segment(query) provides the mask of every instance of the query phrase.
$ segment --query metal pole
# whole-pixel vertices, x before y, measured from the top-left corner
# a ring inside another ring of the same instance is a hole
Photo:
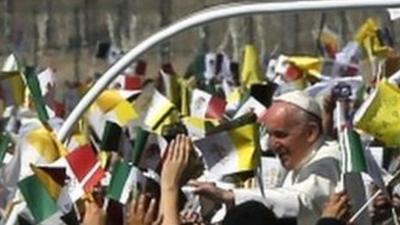
[[[400,5],[400,0],[354,0],[350,1],[336,0],[328,1],[309,1],[287,2],[259,3],[247,3],[225,4],[200,11],[189,16],[159,31],[143,41],[124,55],[121,59],[111,66],[87,93],[78,104],[66,120],[58,133],[58,137],[61,141],[65,140],[75,123],[82,115],[89,106],[94,102],[97,97],[108,85],[115,77],[135,60],[151,48],[188,29],[207,23],[221,19],[254,14],[265,13],[274,13],[312,11],[344,10],[351,9],[376,8],[395,7]]]

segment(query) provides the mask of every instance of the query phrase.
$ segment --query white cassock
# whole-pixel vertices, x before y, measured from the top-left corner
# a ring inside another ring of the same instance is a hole
[[[297,169],[288,171],[282,183],[277,188],[269,188],[264,190],[265,195],[263,198],[259,189],[250,190],[248,189],[234,189],[233,191],[235,198],[235,204],[240,204],[246,201],[253,200],[260,201],[273,210],[278,217],[297,217],[297,225],[310,225],[315,223],[319,219],[326,201],[333,192],[340,178],[340,154],[337,142],[329,141],[319,141],[315,148],[310,154],[300,165]]]

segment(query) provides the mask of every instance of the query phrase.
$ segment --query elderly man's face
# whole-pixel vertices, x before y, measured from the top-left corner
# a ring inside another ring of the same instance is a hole
[[[284,168],[290,170],[296,168],[299,164],[309,153],[312,145],[316,139],[316,131],[310,127],[306,121],[299,115],[299,109],[296,107],[287,103],[281,102],[274,102],[267,112],[264,122],[269,134],[268,147],[277,154]]]

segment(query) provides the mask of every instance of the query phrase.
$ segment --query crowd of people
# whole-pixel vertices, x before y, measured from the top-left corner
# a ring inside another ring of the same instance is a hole
[[[269,150],[273,151],[279,158],[282,165],[288,172],[281,186],[270,189],[266,189],[264,198],[259,191],[245,189],[225,189],[217,187],[215,183],[190,180],[183,180],[189,161],[189,156],[193,150],[190,138],[180,134],[169,144],[168,151],[161,173],[161,199],[155,199],[152,194],[140,193],[130,201],[127,211],[127,224],[208,224],[199,213],[180,211],[179,193],[182,186],[186,183],[194,188],[193,192],[216,203],[227,205],[227,212],[220,224],[227,225],[251,224],[256,225],[312,224],[319,225],[335,225],[348,224],[351,214],[351,200],[345,190],[337,191],[336,187],[340,179],[340,169],[341,159],[337,142],[325,135],[320,108],[315,100],[300,91],[294,91],[277,97],[267,111],[261,121],[268,128],[269,140]],[[399,207],[395,196],[392,200],[381,194],[375,201],[370,213],[376,224],[391,218],[390,209],[394,207]],[[85,224],[105,224],[105,213],[96,202],[88,202],[86,206],[87,210],[83,222]],[[290,221],[289,217],[297,219]]]

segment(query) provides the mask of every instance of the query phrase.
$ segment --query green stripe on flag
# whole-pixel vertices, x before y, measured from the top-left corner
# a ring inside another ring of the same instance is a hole
[[[349,147],[350,154],[351,160],[350,158],[351,166],[351,171],[354,172],[365,172],[367,171],[367,167],[365,158],[364,151],[359,134],[355,131],[353,130],[349,130],[351,131],[347,131],[347,136]]]
[[[11,138],[9,134],[7,133],[3,133],[5,134],[0,134],[0,167],[2,166],[5,155],[6,155],[9,143],[11,143]]]
[[[135,129],[136,133],[136,137],[134,141],[134,146],[132,160],[134,166],[137,166],[139,163],[149,135],[149,132],[145,130],[140,127],[136,127]]]
[[[40,88],[40,84],[36,75],[34,67],[26,67],[24,75],[27,83],[27,85],[32,96],[33,101],[40,121],[46,124],[49,118],[45,105],[45,102]]]
[[[110,183],[110,184],[107,189],[107,196],[112,199],[119,201],[121,197],[125,184],[132,168],[127,162],[123,162],[119,161],[114,166],[112,172],[112,177]]]
[[[118,124],[111,121],[107,121],[105,127],[103,135],[101,142],[101,150],[108,151],[112,151],[117,152],[119,149],[119,145],[122,133],[122,129]]]
[[[34,218],[36,223],[39,223],[47,219],[57,212],[58,210],[57,204],[55,203],[46,189],[42,184],[37,177],[33,175],[26,178],[19,182],[18,186]]]

